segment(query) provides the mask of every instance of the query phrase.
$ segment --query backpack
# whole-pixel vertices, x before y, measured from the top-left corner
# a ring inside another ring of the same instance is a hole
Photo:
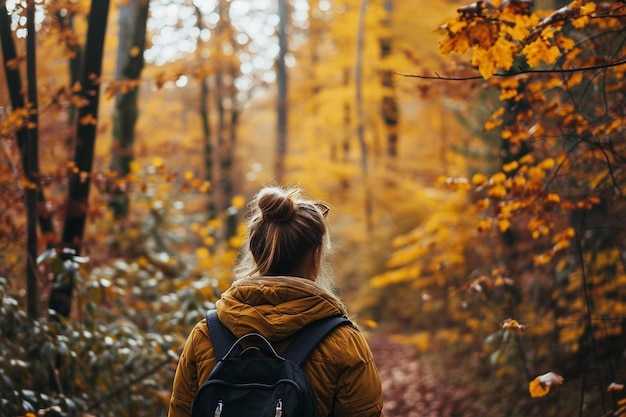
[[[192,404],[191,417],[319,417],[316,401],[306,375],[300,366],[318,344],[332,330],[341,325],[352,323],[344,316],[331,317],[319,320],[298,331],[282,356],[278,354],[269,341],[259,333],[249,333],[237,339],[218,319],[215,310],[210,310],[206,316],[210,335],[218,362],[207,380],[199,389]],[[246,342],[243,346],[250,346],[242,349],[242,342]]]

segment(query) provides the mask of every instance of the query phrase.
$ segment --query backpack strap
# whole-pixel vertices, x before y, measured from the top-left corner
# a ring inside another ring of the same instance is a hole
[[[305,361],[310,354],[325,337],[329,333],[336,328],[342,325],[348,325],[355,327],[353,323],[345,316],[334,316],[317,320],[298,331],[282,356],[295,362],[300,365]],[[233,334],[218,318],[216,310],[208,310],[206,314],[206,320],[216,359],[222,360],[232,348],[241,350],[240,346],[233,346],[237,340]]]
[[[218,361],[223,359],[235,343],[237,339],[234,335],[218,318],[217,312],[214,308],[213,310],[208,310],[206,314],[206,320],[209,331],[209,335],[215,352],[215,356]],[[240,349],[237,345],[234,349]]]
[[[296,333],[293,341],[291,342],[282,356],[295,362],[300,366],[305,361],[310,354],[325,337],[334,329],[342,325],[348,325],[355,327],[353,323],[345,316],[334,316],[318,320],[308,325]]]

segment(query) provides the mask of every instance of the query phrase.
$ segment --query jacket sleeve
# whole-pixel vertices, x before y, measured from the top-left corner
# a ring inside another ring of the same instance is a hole
[[[344,356],[338,377],[335,395],[334,408],[334,417],[383,417],[382,410],[383,405],[381,381],[370,349],[364,336],[359,332],[351,329],[351,337],[347,339],[347,345],[343,352]]]
[[[173,383],[172,393],[169,406],[168,417],[189,417],[191,414],[191,405],[200,386],[208,377],[215,364],[213,349],[206,328],[206,321],[202,319],[194,328],[191,332],[186,341],[178,363]]]

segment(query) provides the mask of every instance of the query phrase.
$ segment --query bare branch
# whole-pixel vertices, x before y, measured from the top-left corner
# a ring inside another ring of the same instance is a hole
[[[572,73],[584,71],[593,71],[622,65],[626,65],[626,58],[604,64],[579,68],[565,69],[541,70],[525,70],[515,73],[497,73],[492,76],[495,77],[500,77],[504,78],[509,77],[513,77],[522,74],[553,74]],[[453,81],[460,81],[479,80],[484,79],[481,75],[463,77],[456,77],[442,76],[437,73],[433,76],[410,74],[406,74],[395,72],[396,75],[404,77],[430,80]]]

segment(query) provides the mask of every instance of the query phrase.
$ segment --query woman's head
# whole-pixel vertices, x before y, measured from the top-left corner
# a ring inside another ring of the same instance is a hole
[[[251,202],[251,210],[248,222],[248,237],[243,249],[241,262],[235,271],[239,278],[255,275],[268,276],[293,275],[302,270],[303,262],[315,261],[315,278],[322,287],[330,287],[325,281],[334,283],[328,258],[330,248],[325,219],[328,207],[320,203],[303,198],[299,188],[283,188],[275,186],[270,186],[262,189]]]

